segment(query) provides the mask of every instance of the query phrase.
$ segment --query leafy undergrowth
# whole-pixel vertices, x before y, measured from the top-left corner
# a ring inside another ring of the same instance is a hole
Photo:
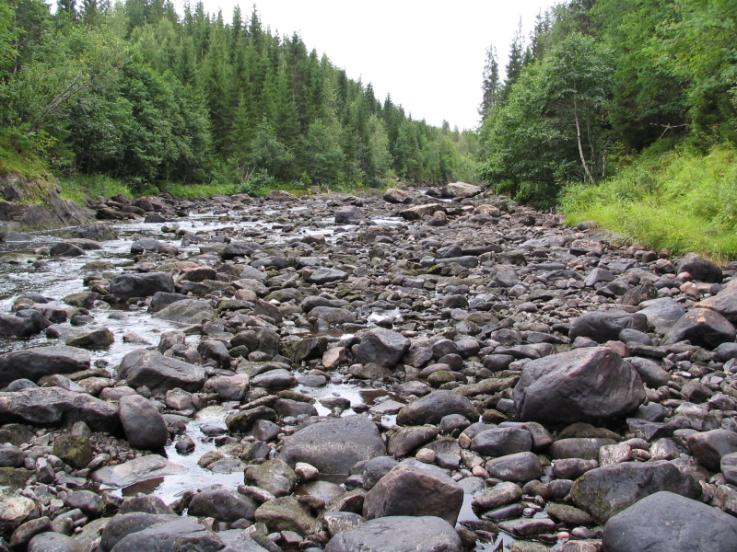
[[[718,145],[706,155],[683,146],[664,153],[655,149],[646,152],[616,175],[596,186],[576,184],[566,188],[561,199],[561,206],[569,225],[584,221],[594,221],[601,226],[655,249],[667,249],[675,253],[694,251],[721,260],[737,258],[737,148],[727,145]]]
[[[38,157],[33,153],[31,148],[22,137],[2,132],[0,135],[0,175],[9,174],[15,174],[28,180],[39,179],[48,179],[50,175],[43,160]]]
[[[59,180],[62,192],[62,198],[84,205],[89,200],[104,198],[110,198],[114,196],[121,195],[129,199],[133,197],[134,195],[130,188],[125,182],[103,175],[77,175],[75,176],[63,177]]]

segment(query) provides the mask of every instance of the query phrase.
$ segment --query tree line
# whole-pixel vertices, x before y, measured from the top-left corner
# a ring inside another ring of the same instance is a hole
[[[371,86],[350,79],[326,57],[309,50],[298,35],[280,36],[265,27],[255,9],[246,17],[236,5],[229,22],[225,22],[222,13],[207,14],[202,1],[178,14],[170,0],[130,0],[111,5],[109,0],[59,0],[53,15],[43,0],[0,0],[0,143],[27,150],[46,161],[53,171],[64,174],[106,174],[141,186],[160,181],[242,183],[246,185],[280,182],[333,186],[380,185],[396,179],[411,182],[435,183],[476,179],[478,143],[475,133],[435,127],[413,119],[389,97],[378,99]]]
[[[613,173],[618,166],[649,147],[667,148],[683,142],[704,152],[721,143],[737,145],[737,0],[569,0],[538,16],[529,38],[519,30],[509,49],[508,64],[501,70],[494,46],[489,48],[485,67],[480,132],[484,179],[520,200],[546,206],[554,204],[562,187],[569,182],[596,182]]]

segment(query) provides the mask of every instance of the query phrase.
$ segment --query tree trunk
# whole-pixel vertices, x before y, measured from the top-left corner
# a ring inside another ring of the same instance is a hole
[[[583,167],[586,179],[590,183],[594,184],[594,180],[589,169],[583,150],[581,130],[581,126],[578,112],[576,91],[573,91],[574,114],[577,136],[577,142],[580,159]]]

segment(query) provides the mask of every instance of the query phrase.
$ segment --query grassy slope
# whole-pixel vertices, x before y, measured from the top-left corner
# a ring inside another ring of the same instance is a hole
[[[645,153],[615,176],[597,186],[579,185],[569,186],[564,192],[561,206],[570,224],[592,219],[603,227],[623,235],[655,249],[666,248],[677,254],[694,251],[719,259],[737,258],[737,148],[721,144],[705,154],[681,147],[663,153],[654,149]]]

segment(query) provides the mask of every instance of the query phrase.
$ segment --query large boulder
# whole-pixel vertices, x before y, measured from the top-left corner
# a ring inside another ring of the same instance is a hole
[[[37,347],[6,353],[0,356],[0,388],[17,379],[27,379],[35,381],[46,375],[55,374],[64,374],[76,372],[88,369],[90,365],[90,356],[88,352],[82,349],[64,346],[51,346],[47,347]]]
[[[657,332],[664,335],[686,312],[685,308],[679,303],[669,297],[647,300],[639,305],[643,308],[637,313],[646,316],[649,325]],[[737,308],[734,313],[737,314]]]
[[[463,182],[447,183],[442,189],[442,196],[450,198],[463,198],[472,197],[482,192],[482,188],[479,186]]]
[[[324,552],[461,552],[462,546],[460,538],[452,526],[441,518],[428,516],[392,516],[371,520],[355,528],[339,532],[327,544]]]
[[[615,340],[619,339],[620,332],[625,329],[633,329],[643,331],[647,331],[647,318],[642,314],[634,313],[634,314],[621,311],[598,311],[586,313],[574,320],[571,325],[569,330],[569,334],[572,340],[578,337],[587,337],[601,343],[610,340]]]
[[[673,464],[667,461],[657,461],[644,463],[627,462],[596,468],[587,472],[576,481],[571,490],[571,498],[576,505],[586,510],[601,523],[643,498],[660,491],[668,491],[692,498],[698,498],[701,494],[701,487],[693,477],[683,473]]]
[[[377,328],[366,332],[360,336],[360,342],[355,346],[353,350],[355,361],[363,364],[372,363],[376,364],[389,368],[394,368],[409,349],[410,345],[410,340],[397,332],[382,328]]]
[[[719,266],[711,261],[700,256],[694,253],[689,253],[682,258],[678,265],[677,271],[680,273],[688,273],[692,279],[705,282],[718,283],[722,281],[723,275],[722,271]]]
[[[730,280],[720,292],[713,296],[705,299],[696,304],[696,308],[706,308],[711,309],[719,313],[733,323],[737,323],[737,280]]]
[[[666,337],[667,343],[674,343],[684,340],[689,340],[692,344],[710,348],[714,348],[722,343],[735,341],[736,328],[723,316],[716,311],[708,308],[694,308],[681,317],[670,329]]]
[[[399,425],[411,425],[438,424],[445,415],[459,414],[472,421],[477,421],[479,414],[469,399],[464,396],[449,390],[438,390],[416,400],[401,408],[396,420]]]
[[[363,516],[369,519],[391,516],[436,516],[444,519],[453,526],[456,522],[463,502],[464,493],[461,486],[438,468],[417,462],[409,461],[397,465],[379,480],[366,495],[363,506]]]
[[[514,398],[520,419],[545,423],[562,424],[583,421],[599,421],[619,418],[635,410],[645,399],[644,387],[638,372],[611,349],[598,347],[580,349],[553,355],[529,362],[524,367],[521,377],[514,390]]]
[[[130,386],[136,387],[145,386],[155,393],[163,393],[170,389],[179,388],[192,392],[197,391],[203,386],[206,376],[203,368],[180,360],[164,356],[157,352],[140,349],[127,354],[122,360],[119,367],[119,377],[126,379]]]
[[[166,273],[160,272],[154,272],[150,273],[126,273],[116,276],[111,283],[108,290],[111,296],[116,300],[122,302],[132,298],[153,296],[156,292],[174,292],[174,282],[172,276]]]
[[[55,426],[66,425],[78,421],[84,421],[91,428],[96,431],[115,432],[119,427],[120,422],[117,408],[106,402],[85,393],[79,393],[58,387],[34,387],[15,392],[8,392],[0,393],[0,424],[18,422],[44,426]]]
[[[28,338],[38,333],[51,323],[36,311],[31,311],[36,314],[29,317],[18,316],[10,314],[0,313],[0,336],[5,337],[9,337]]]
[[[724,429],[716,429],[707,432],[695,433],[689,436],[687,442],[689,448],[693,456],[704,466],[710,470],[715,472],[720,470],[721,459],[726,455],[737,452],[737,433]]]
[[[194,299],[185,299],[174,302],[155,313],[153,317],[182,324],[197,324],[214,319],[215,311],[211,306],[209,301]]]
[[[347,478],[352,467],[359,461],[365,461],[377,456],[386,455],[386,449],[375,424],[365,416],[356,415],[334,419],[330,419],[312,424],[286,437],[281,453],[281,458],[293,466],[298,462],[305,462],[318,468],[322,477],[341,481]]]
[[[188,514],[199,517],[212,517],[219,521],[232,522],[241,519],[253,520],[256,506],[253,500],[232,490],[221,487],[213,487],[202,490],[193,496],[188,509]]]
[[[168,432],[163,418],[153,402],[139,395],[127,395],[120,398],[119,405],[119,415],[127,440],[131,446],[138,449],[159,451],[165,446],[168,438]]]
[[[734,552],[737,548],[737,519],[713,507],[671,492],[664,491],[651,494],[609,519],[604,528],[603,543],[607,552],[715,552]]]

